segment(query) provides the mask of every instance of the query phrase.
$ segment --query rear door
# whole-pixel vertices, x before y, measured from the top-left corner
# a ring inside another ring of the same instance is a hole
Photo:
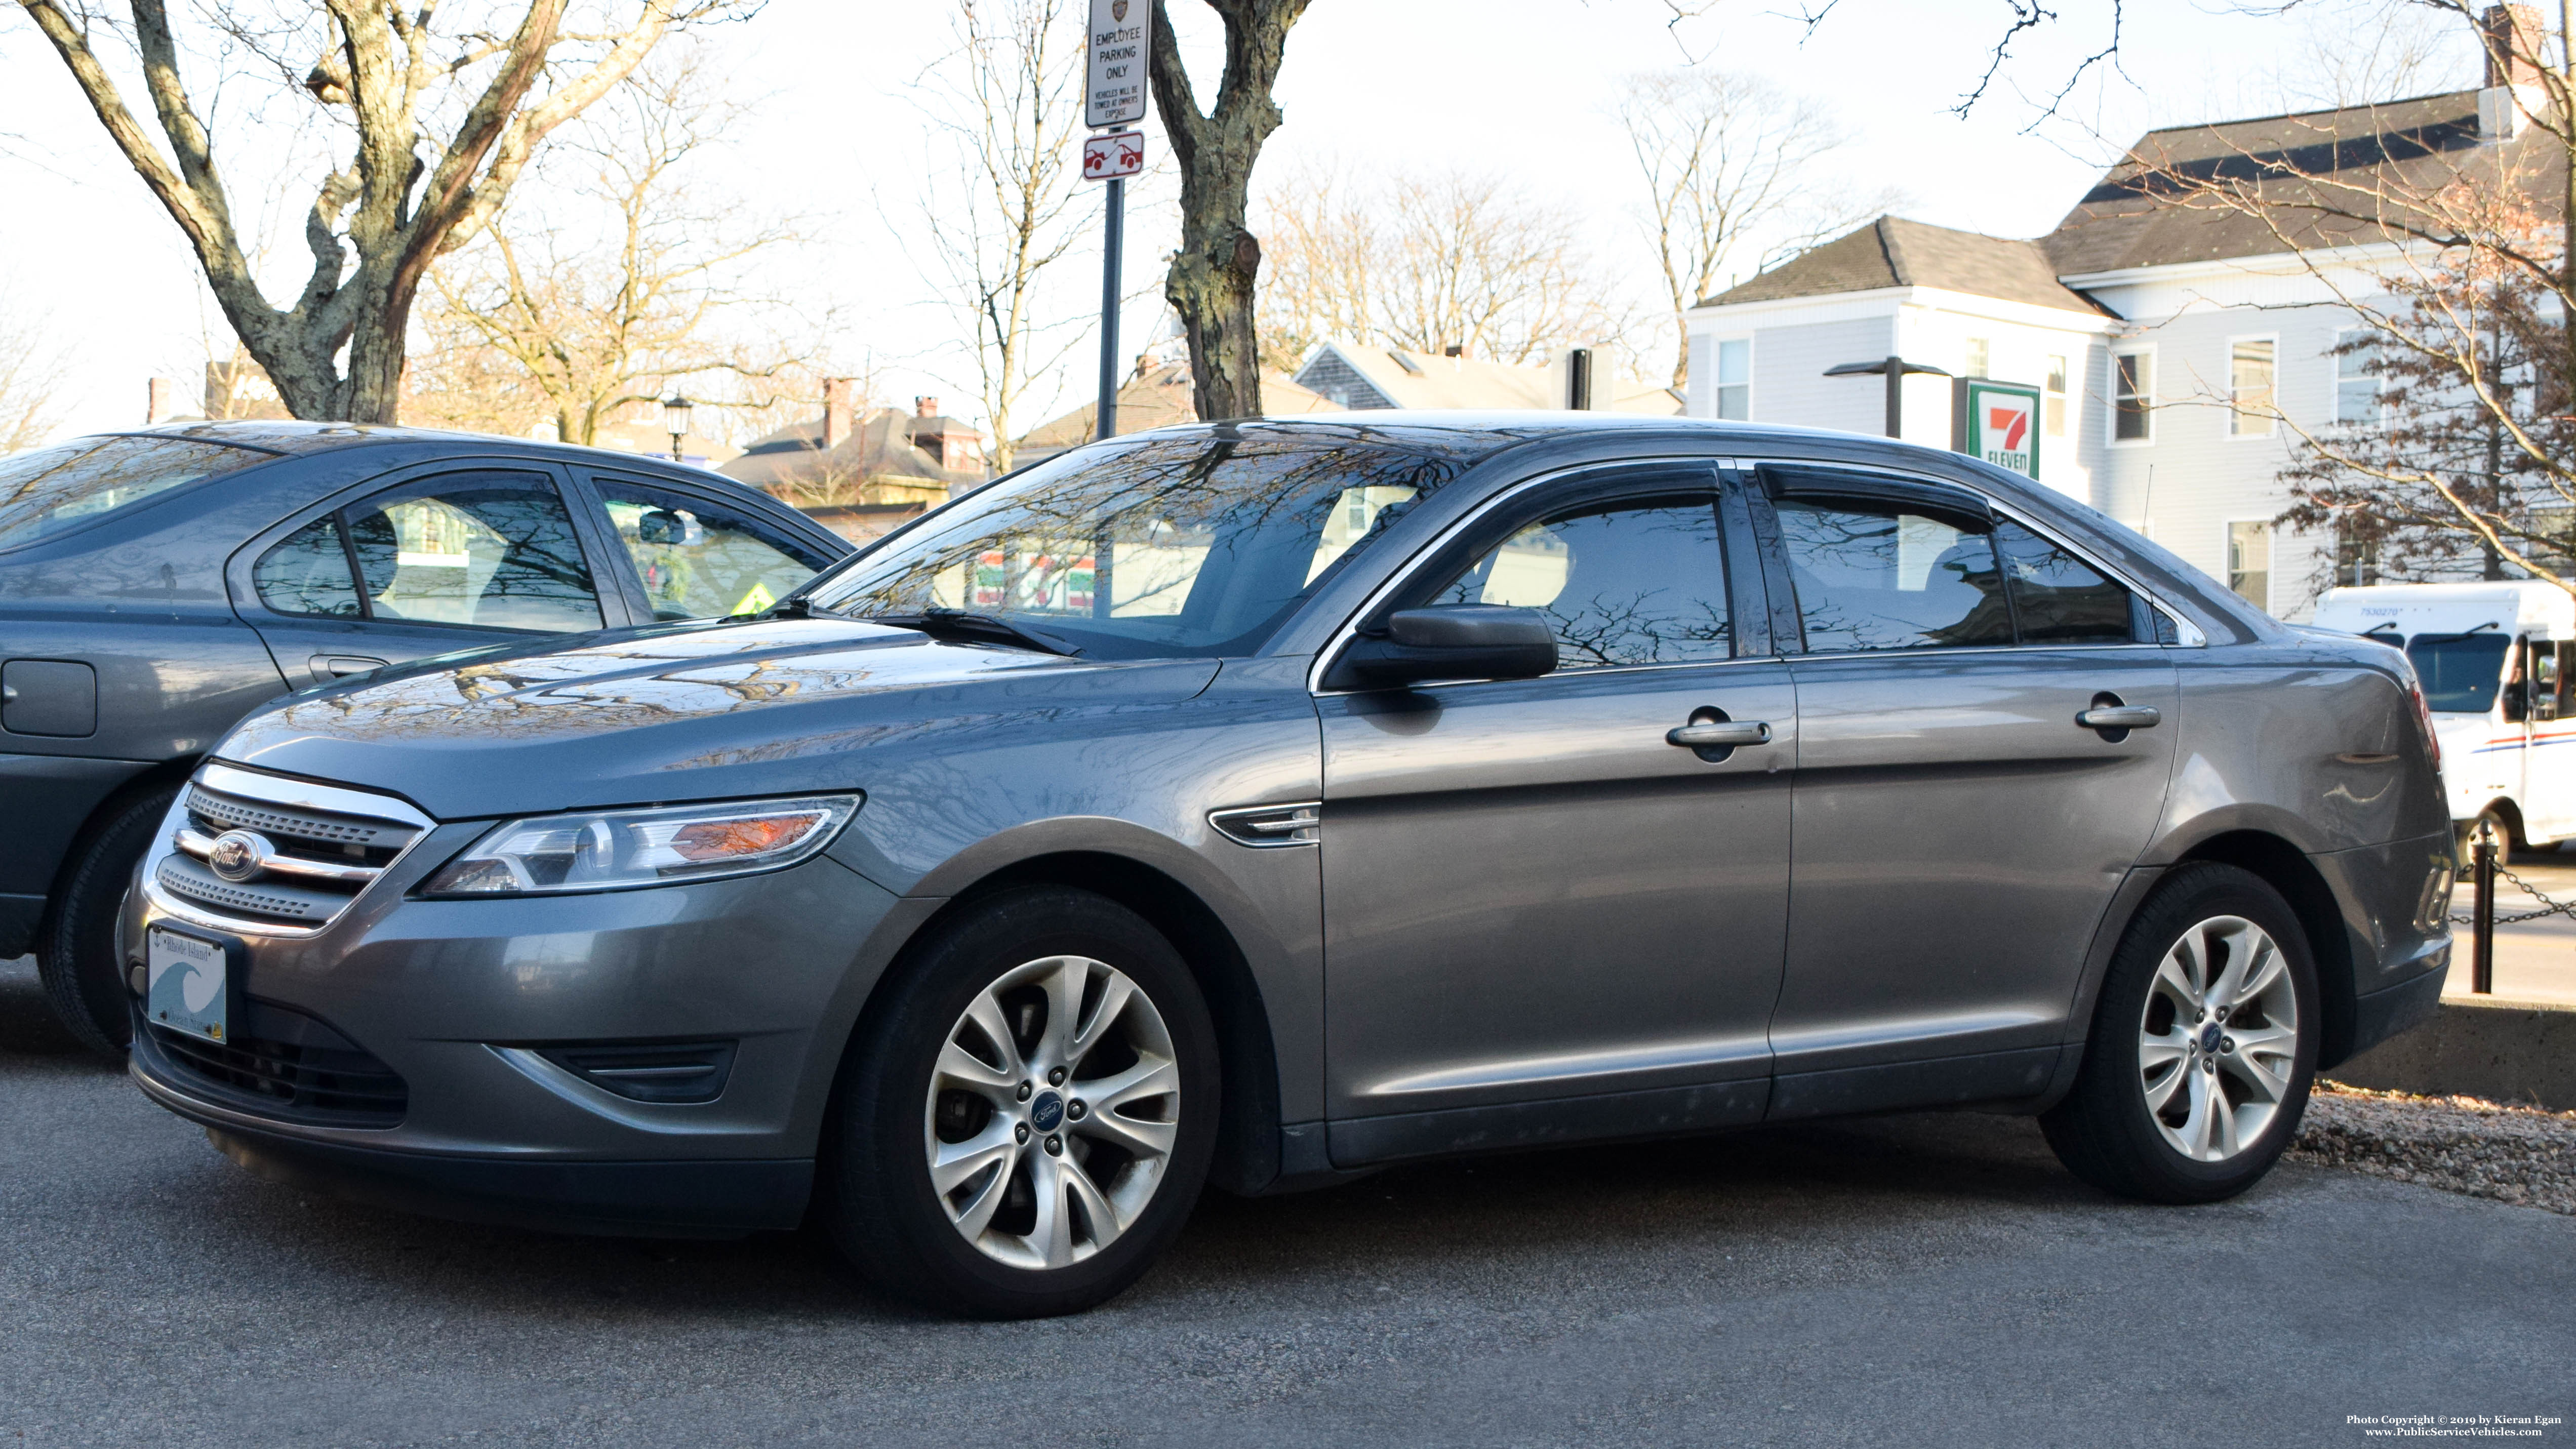
[[[2141,601],[2072,551],[1962,490],[1824,470],[1765,467],[1754,504],[1774,519],[1773,593],[1797,604],[1790,662],[1800,712],[1786,972],[1769,1036],[1778,1060],[1773,1117],[2035,1092],[2047,1082],[2089,943],[2117,886],[2149,840],[2171,773],[2178,682]],[[2088,710],[2139,705],[2157,712],[2150,727],[2085,728]]]
[[[413,473],[341,506],[309,512],[272,529],[235,554],[227,574],[237,612],[256,629],[292,686],[324,683],[434,654],[623,625],[631,616],[622,592],[600,588],[605,560],[577,524],[560,475],[543,463],[496,462]]]

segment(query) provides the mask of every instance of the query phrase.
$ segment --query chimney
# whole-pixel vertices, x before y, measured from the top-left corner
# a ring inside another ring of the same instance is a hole
[[[1142,378],[1157,364],[1158,358],[1151,352],[1138,353],[1135,362],[1135,377]]]
[[[1461,344],[1449,344],[1444,347],[1443,356],[1451,359],[1463,359],[1465,355],[1465,347]]]
[[[918,395],[914,398],[915,416],[922,418],[932,418],[940,415],[940,399],[936,396]]]
[[[823,384],[822,450],[836,450],[849,436],[854,425],[852,383],[850,378],[825,378]]]
[[[151,377],[148,382],[146,426],[157,425],[178,415],[181,411],[179,402],[180,386],[178,380],[162,377]]]
[[[2542,84],[2540,62],[2545,33],[2535,5],[2517,3],[2492,5],[2480,17],[2481,41],[2486,54],[2484,87],[2491,89],[2502,87],[2537,87]]]

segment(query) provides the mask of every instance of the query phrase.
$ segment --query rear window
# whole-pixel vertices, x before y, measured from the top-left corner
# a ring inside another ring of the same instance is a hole
[[[0,549],[27,544],[169,489],[264,462],[273,455],[263,452],[168,436],[119,436],[88,439],[0,459]]]

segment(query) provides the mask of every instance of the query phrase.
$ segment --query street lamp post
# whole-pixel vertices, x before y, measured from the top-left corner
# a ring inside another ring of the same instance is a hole
[[[691,430],[694,403],[684,395],[676,392],[662,402],[664,427],[671,437],[671,457],[675,463],[682,460],[682,446],[685,436]]]
[[[1899,356],[1890,355],[1882,360],[1838,365],[1826,370],[1822,376],[1883,375],[1885,380],[1885,435],[1891,438],[1902,438],[1902,378],[1908,375],[1951,376],[1943,369],[1923,364],[1905,362]]]

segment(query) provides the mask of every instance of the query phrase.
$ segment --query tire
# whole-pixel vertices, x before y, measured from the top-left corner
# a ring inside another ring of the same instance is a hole
[[[2160,1203],[2204,1203],[2232,1197],[2262,1178],[2295,1136],[2313,1077],[2322,1008],[2305,932],[2281,895],[2257,876],[2231,865],[2198,863],[2179,868],[2153,893],[2130,925],[2106,973],[2076,1086],[2040,1120],[2049,1144],[2076,1177],[2113,1194]],[[2225,1111],[2206,1109],[2214,1093]],[[2250,960],[2251,980],[2237,970]]]
[[[71,859],[40,928],[37,943],[39,974],[50,1005],[66,1029],[89,1049],[121,1063],[132,1033],[124,974],[116,942],[117,919],[138,862],[177,797],[178,787],[170,785],[127,798],[75,844]]]
[[[1215,1032],[1201,993],[1177,950],[1140,915],[1088,891],[1031,886],[992,896],[937,932],[896,966],[853,1037],[826,1132],[819,1213],[840,1252],[874,1285],[933,1311],[985,1318],[1033,1318],[1079,1312],[1115,1296],[1139,1279],[1178,1233],[1206,1180],[1219,1116],[1219,1066]],[[951,1165],[934,1186],[933,1152]]]

